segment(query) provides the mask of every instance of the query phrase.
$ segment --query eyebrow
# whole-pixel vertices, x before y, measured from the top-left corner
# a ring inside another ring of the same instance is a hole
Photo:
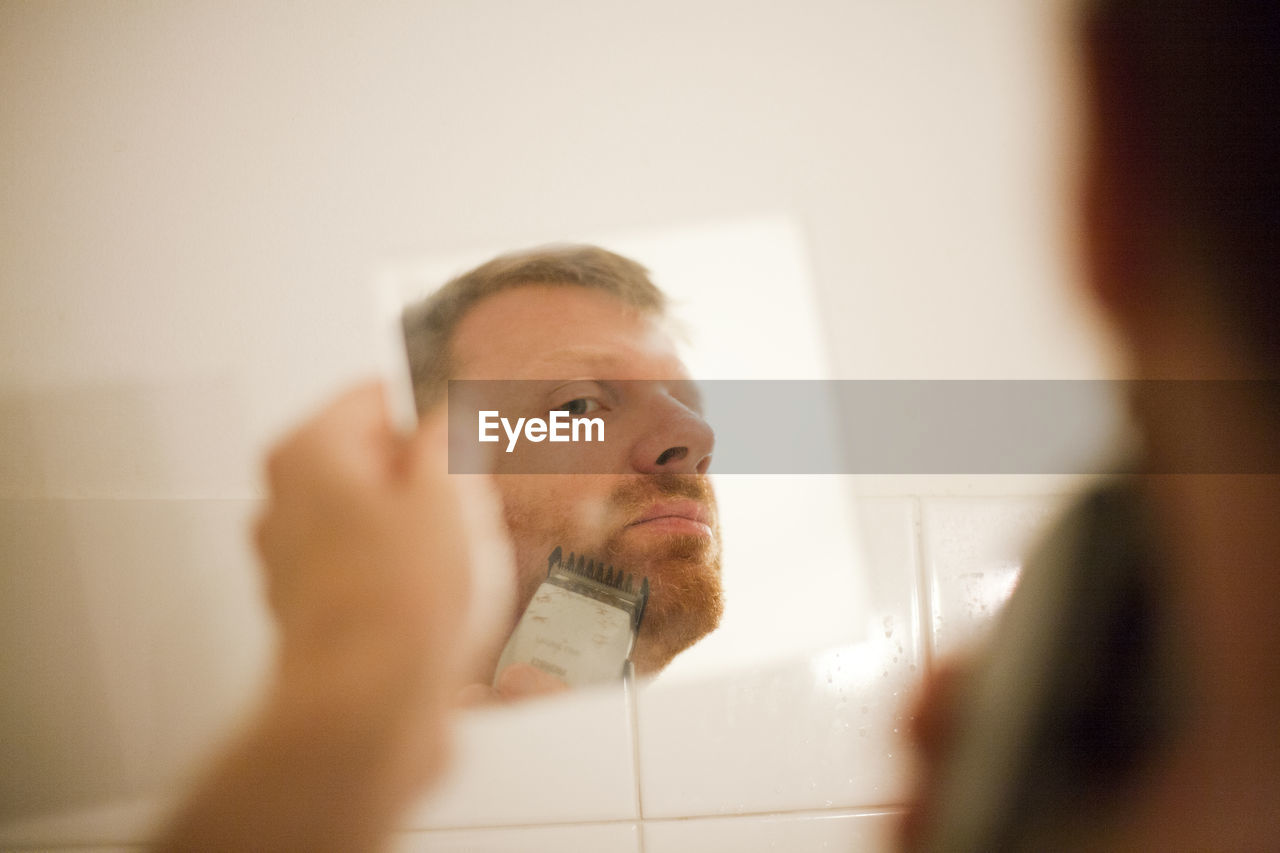
[[[613,350],[598,347],[569,346],[552,352],[529,363],[526,368],[536,370],[559,367],[594,370],[604,370],[627,365],[630,361]],[[671,381],[679,381],[688,387],[687,396],[691,398],[691,408],[701,414],[704,408],[700,386],[694,379],[686,377],[672,377]],[[601,375],[595,378],[609,379],[608,375]],[[629,380],[633,381],[650,381],[648,380]],[[559,378],[572,378],[567,376]]]

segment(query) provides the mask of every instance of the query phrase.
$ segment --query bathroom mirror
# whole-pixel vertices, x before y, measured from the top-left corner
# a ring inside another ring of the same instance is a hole
[[[593,553],[588,541],[607,551],[620,570],[650,565],[652,591],[633,655],[640,677],[689,678],[761,664],[860,639],[865,630],[867,602],[850,479],[799,474],[761,474],[739,466],[728,472],[717,471],[714,452],[709,446],[709,474],[719,523],[708,546],[682,539],[672,546],[672,534],[616,531],[609,535],[570,520],[585,516],[616,525],[604,491],[596,500],[583,494],[632,460],[582,461],[587,450],[567,446],[563,451],[586,468],[514,468],[513,462],[552,445],[510,442],[511,423],[495,452],[503,493],[526,520],[512,530],[522,577],[521,601],[528,601],[547,572],[546,552],[563,543],[565,551]],[[564,311],[557,301],[565,297],[562,287],[516,298],[509,313],[473,316],[477,325],[462,332],[489,341],[507,335],[526,335],[501,354],[486,346],[475,373],[461,366],[449,391],[451,441],[456,433],[473,433],[476,410],[501,410],[535,380],[562,380],[563,395],[600,393],[584,386],[583,380],[620,380],[631,397],[639,397],[641,382],[626,379],[671,367],[687,378],[691,389],[682,404],[698,411],[716,434],[716,441],[751,428],[743,419],[772,413],[742,411],[742,405],[718,405],[721,380],[763,383],[754,401],[770,404],[763,382],[830,378],[802,229],[787,217],[766,216],[621,233],[585,235],[566,243],[599,246],[648,269],[649,278],[668,297],[666,316],[602,336],[601,329],[582,330],[572,302]],[[379,279],[380,295],[414,341],[427,323],[422,308],[444,282],[512,250],[518,256],[530,247],[494,248],[448,258],[428,258],[390,263]],[[444,396],[444,390],[427,385],[433,351],[410,344],[407,365],[400,363],[393,319],[389,368],[418,389],[419,409]],[[601,365],[573,360],[584,346],[599,357],[615,342],[630,359]],[[548,658],[559,654],[560,641],[538,638],[547,654],[537,664],[558,676],[568,676]],[[675,582],[666,579],[663,548],[682,549]],[[460,399],[465,389],[486,395],[487,402],[468,406],[465,417]],[[545,300],[547,313],[528,317],[523,298]],[[656,332],[658,356],[644,349],[643,336]],[[575,252],[556,244],[542,250],[554,255]],[[662,361],[664,347],[670,346],[676,361]],[[832,444],[839,427],[828,412]],[[501,437],[496,415],[491,438]]]

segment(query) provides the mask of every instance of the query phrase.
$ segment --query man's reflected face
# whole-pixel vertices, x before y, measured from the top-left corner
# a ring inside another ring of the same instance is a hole
[[[701,415],[697,393],[658,318],[638,312],[607,292],[571,286],[524,286],[500,292],[476,304],[460,322],[451,341],[459,379],[516,379],[539,399],[530,403],[544,414],[554,409],[605,420],[608,442],[556,445],[565,458],[554,470],[583,472],[564,474],[519,473],[521,456],[498,453],[497,480],[516,552],[519,575],[518,609],[512,616],[512,628],[546,574],[546,557],[555,546],[599,558],[650,580],[651,594],[633,658],[638,674],[656,673],[676,655],[717,626],[722,610],[720,575],[720,532],[714,497],[706,474],[714,445],[714,434]]]

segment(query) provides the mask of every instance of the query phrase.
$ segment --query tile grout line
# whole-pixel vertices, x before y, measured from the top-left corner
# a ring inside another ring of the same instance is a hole
[[[648,822],[665,823],[766,818],[776,818],[781,819],[815,817],[865,817],[903,812],[909,807],[904,803],[893,803],[888,804],[841,807],[784,809],[771,811],[749,811],[649,818]]]
[[[641,762],[639,739],[638,710],[638,695],[634,675],[634,669],[628,666],[628,676],[624,681],[628,699],[629,725],[631,736],[633,755],[633,779],[635,787],[636,817],[636,825],[638,832],[638,853],[645,853],[645,837],[644,826],[645,820],[643,806]]]
[[[932,586],[929,582],[929,560],[931,556],[925,533],[924,497],[914,494],[911,498],[912,526],[916,545],[915,574],[918,591],[915,608],[922,632],[921,643],[923,677],[928,678],[934,670],[936,652],[934,630],[934,598]]]
[[[801,808],[723,813],[718,812],[645,818],[645,822],[663,823],[760,818],[787,818],[833,816],[861,817],[902,812],[907,808],[906,803],[867,804],[855,806],[835,806],[827,808]],[[637,820],[629,818],[567,820],[542,823],[491,824],[475,825],[456,825],[425,828],[402,828],[395,831],[394,835],[417,835],[437,833],[457,833],[514,830],[531,830],[622,825],[635,825]],[[100,842],[94,842],[79,846],[100,846]],[[126,846],[136,842],[122,842]],[[28,849],[46,849],[40,847]]]

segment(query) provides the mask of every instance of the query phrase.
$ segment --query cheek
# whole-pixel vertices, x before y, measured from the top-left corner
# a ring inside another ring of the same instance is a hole
[[[581,475],[497,475],[494,479],[503,501],[504,515],[514,548],[517,563],[518,613],[522,612],[546,575],[548,555],[557,544],[569,550],[597,551],[607,538],[610,519],[608,498],[617,483],[617,478]]]
[[[629,445],[624,436],[608,435],[606,442],[586,442],[564,446],[563,470],[575,472],[584,478],[591,479],[595,476],[621,474],[629,472]],[[602,496],[607,496],[609,491],[605,490]]]
[[[507,523],[518,551],[527,553],[537,549],[549,549],[558,543],[573,549],[575,542],[583,543],[576,547],[586,547],[604,539],[611,523],[609,497],[617,483],[617,477],[598,475],[499,475],[494,477],[503,500]],[[537,553],[537,558],[544,561],[548,553]]]

